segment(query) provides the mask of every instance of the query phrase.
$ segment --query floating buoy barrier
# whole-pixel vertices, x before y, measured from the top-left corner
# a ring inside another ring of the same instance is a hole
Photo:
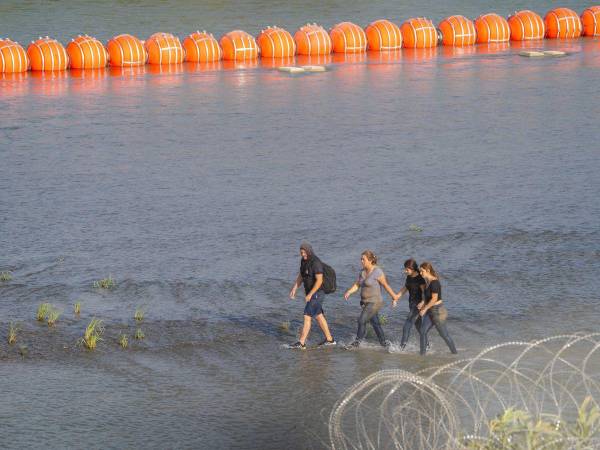
[[[173,34],[160,32],[152,34],[145,42],[129,34],[120,34],[110,39],[105,46],[96,38],[86,35],[81,35],[71,40],[65,48],[60,42],[47,36],[32,42],[26,49],[8,38],[0,38],[0,74],[15,74],[15,76],[2,75],[4,80],[22,79],[16,75],[30,70],[37,71],[41,79],[58,80],[58,75],[42,74],[72,69],[74,77],[85,77],[79,71],[112,67],[106,73],[133,77],[132,69],[149,64],[140,74],[179,74],[183,61],[197,63],[194,70],[217,70],[246,69],[258,66],[258,58],[262,58],[261,66],[290,73],[323,72],[326,64],[337,63],[361,64],[367,62],[395,62],[402,59],[420,61],[439,55],[447,57],[501,52],[509,49],[523,57],[564,56],[578,51],[569,47],[569,53],[553,50],[537,50],[542,46],[534,41],[544,39],[574,39],[584,36],[600,36],[600,5],[588,7],[578,16],[576,11],[562,7],[553,8],[543,17],[531,10],[521,10],[505,18],[495,13],[482,14],[473,21],[463,15],[452,15],[442,20],[437,28],[430,19],[420,17],[407,19],[399,26],[386,19],[375,20],[364,28],[348,21],[338,23],[328,32],[321,26],[315,23],[303,25],[292,35],[284,29],[276,26],[265,27],[256,38],[241,29],[224,34],[218,42],[211,33],[196,31],[187,36],[182,42]],[[167,68],[171,65],[179,67],[172,70]],[[443,44],[446,48],[434,48]]]
[[[569,38],[577,38],[581,36],[582,28],[582,24],[579,16],[572,9],[560,7],[552,10],[547,13],[544,20],[546,29],[546,38],[558,38],[562,39]]]
[[[79,36],[71,40],[66,49],[70,62],[70,68],[75,69],[95,69],[107,67],[109,58],[107,50],[100,41],[95,38],[86,35],[84,36]]]
[[[545,56],[544,53],[545,52],[537,51],[523,51],[519,52],[520,57],[521,56],[528,57],[541,57]]]
[[[278,70],[282,72],[293,73],[304,73],[305,71],[305,69],[300,67],[288,66],[280,66],[282,67],[278,67]]]
[[[17,73],[26,72],[29,68],[29,59],[26,52],[21,45],[8,39],[0,39],[0,73]]]
[[[359,26],[351,22],[341,22],[333,27],[330,32],[332,47],[334,53],[361,53],[366,51],[367,43],[367,38],[363,29]]]
[[[68,69],[69,59],[66,50],[62,44],[56,40],[47,36],[44,38],[40,38],[29,45],[27,51],[30,62],[31,70],[36,71],[59,71]]]
[[[442,44],[448,46],[463,46],[476,44],[476,32],[474,23],[469,19],[461,15],[455,15],[446,18],[439,23],[438,27],[442,34]]]
[[[329,35],[324,28],[319,25],[313,23],[302,26],[293,36],[297,46],[297,54],[302,55],[308,55],[312,56],[327,55],[332,52],[332,43]]]
[[[246,32],[241,30],[234,30],[224,35],[220,40],[220,45],[223,51],[223,59],[237,61],[252,60],[258,58],[259,53],[258,46],[253,36]]]
[[[147,52],[143,44],[137,37],[127,34],[122,34],[114,37],[107,42],[107,50],[109,54],[110,62],[110,66],[123,67],[141,66],[147,63]]]
[[[218,61],[222,59],[222,50],[218,42],[214,36],[204,31],[203,32],[197,31],[185,37],[182,45],[185,51],[185,61],[201,63],[212,62]]]
[[[585,36],[600,36],[600,6],[591,6],[582,12],[581,17],[583,28],[582,34]]]
[[[476,30],[477,39],[477,43],[489,43],[508,42],[510,39],[510,29],[508,21],[503,17],[494,13],[490,13],[479,16],[474,22]]]
[[[388,20],[384,19],[380,19],[373,22],[365,28],[365,32],[369,50],[376,51],[394,51],[399,50],[402,46],[402,36],[400,28],[395,24]]]
[[[268,27],[261,32],[256,39],[256,41],[260,49],[261,58],[288,58],[294,56],[296,53],[296,44],[293,37],[287,30],[275,26],[273,27]]]
[[[511,30],[511,40],[519,41],[526,40],[534,40],[543,39],[545,36],[545,26],[544,22],[540,16],[534,12],[529,10],[521,10],[523,11],[516,12],[507,19]]]
[[[401,27],[402,38],[403,40],[403,47],[408,48],[429,48],[436,47],[438,43],[438,38],[437,31],[431,20],[424,18],[411,18],[404,22]]]
[[[307,72],[324,72],[326,71],[326,67],[325,66],[313,65],[306,65],[300,67],[305,70]]]
[[[153,34],[145,41],[144,45],[148,54],[148,63],[153,65],[174,64],[179,64],[183,62],[184,58],[184,52],[179,38],[169,33],[159,32]]]

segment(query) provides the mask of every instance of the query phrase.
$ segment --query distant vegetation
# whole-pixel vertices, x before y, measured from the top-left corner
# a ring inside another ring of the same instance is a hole
[[[12,277],[11,272],[7,271],[3,271],[5,272],[0,272],[0,282],[7,282],[12,280]]]
[[[119,345],[124,349],[128,347],[128,336],[125,334],[121,334],[119,340]]]
[[[43,303],[38,306],[38,308],[36,314],[36,320],[42,322],[46,320],[48,313],[52,306],[48,303]]]
[[[116,286],[116,282],[113,280],[111,275],[107,276],[109,277],[96,281],[93,282],[93,287],[97,289],[112,289]]]
[[[9,331],[8,335],[7,340],[10,345],[14,344],[17,340],[17,334],[19,330],[19,328],[18,324],[15,324],[11,322],[9,326]]]
[[[90,350],[95,350],[98,341],[102,340],[101,337],[104,331],[101,320],[93,318],[87,326],[83,336],[80,341],[80,343]]]
[[[47,312],[47,316],[46,317],[47,323],[50,327],[54,326],[61,314],[61,312],[52,306],[51,306]]]
[[[144,317],[144,310],[140,307],[138,308],[137,308],[134,314],[134,319],[138,322],[139,322],[143,321]]]

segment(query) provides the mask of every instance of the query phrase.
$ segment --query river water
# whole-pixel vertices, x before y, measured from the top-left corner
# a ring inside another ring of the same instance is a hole
[[[335,337],[345,344],[353,339],[359,307],[356,295],[346,304],[341,294],[356,278],[362,249],[374,249],[395,290],[403,284],[402,263],[408,257],[432,261],[442,276],[449,329],[463,357],[494,343],[597,329],[600,258],[599,105],[600,40],[590,38],[564,42],[546,41],[533,46],[568,51],[568,57],[533,59],[518,57],[519,46],[407,51],[389,58],[376,55],[330,58],[327,72],[289,77],[262,63],[18,76],[0,78],[0,271],[10,271],[13,279],[0,284],[0,324],[5,335],[11,322],[21,325],[16,345],[0,342],[0,447],[223,448],[320,448],[328,446],[327,421],[333,404],[347,388],[378,369],[416,370],[453,360],[436,332],[431,333],[432,353],[421,359],[414,335],[406,353],[397,350],[407,303],[385,308],[386,332],[393,345],[389,354],[373,344],[353,353],[338,347],[300,352],[287,350],[301,324],[303,301],[286,297],[299,265],[298,246],[304,238],[312,242],[319,256],[337,270],[339,291],[326,299],[325,309]],[[199,28],[219,34],[239,27],[256,35],[262,26],[276,24],[294,31],[301,23],[317,21],[328,27],[344,19],[364,25],[380,16],[399,22],[411,16],[427,15],[436,22],[456,12],[473,17],[491,10],[506,15],[521,6],[513,1],[496,8],[493,2],[309,2],[296,5],[261,1],[237,2],[51,2],[4,0],[0,6],[0,34],[24,42],[46,33],[63,41],[83,31],[104,40],[126,31],[144,38],[157,30],[184,35]],[[95,353],[76,345],[91,317],[102,318],[106,331]],[[35,321],[36,307],[48,301],[63,312],[53,329]],[[111,274],[117,284],[113,290],[94,289],[92,283]],[[543,15],[554,2],[532,1],[527,6]],[[130,335],[130,348],[122,350],[116,342],[121,332]],[[132,315],[139,306],[146,312],[142,324],[136,324]],[[564,2],[579,13],[588,3]],[[137,327],[146,334],[142,341],[132,339]],[[83,305],[80,318],[72,313],[76,301]],[[314,328],[309,344],[322,339]]]

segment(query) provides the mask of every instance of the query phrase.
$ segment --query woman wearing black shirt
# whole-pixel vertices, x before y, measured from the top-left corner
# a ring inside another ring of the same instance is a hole
[[[420,355],[426,354],[427,338],[427,332],[432,322],[441,336],[449,347],[451,353],[456,354],[457,351],[453,341],[449,335],[445,324],[447,313],[442,303],[442,297],[441,286],[437,273],[429,262],[423,262],[419,268],[419,272],[426,282],[426,287],[424,293],[424,300],[419,313],[422,318],[420,334]]]
[[[401,348],[404,349],[409,338],[412,327],[414,324],[419,332],[421,327],[421,318],[419,314],[418,304],[421,303],[426,285],[425,281],[418,271],[418,263],[413,259],[409,259],[404,262],[404,271],[406,275],[405,285],[394,298],[392,305],[394,308],[399,300],[407,291],[409,294],[409,312],[404,323],[401,344]]]

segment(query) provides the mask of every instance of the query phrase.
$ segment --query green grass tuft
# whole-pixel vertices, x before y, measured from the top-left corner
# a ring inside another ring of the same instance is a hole
[[[578,416],[574,422],[563,422],[559,416],[550,416],[534,419],[527,411],[509,408],[488,423],[489,437],[468,438],[464,439],[467,450],[491,450],[504,449],[525,450],[543,448],[555,450],[582,449],[593,448],[595,440],[600,437],[600,409],[592,403],[592,398],[587,396],[578,409]]]
[[[27,345],[20,345],[18,350],[20,355],[24,358],[27,356],[29,350]]]
[[[116,286],[116,282],[113,280],[111,275],[107,276],[109,277],[96,281],[94,281],[93,286],[94,288],[99,289],[112,289]]]
[[[10,345],[14,344],[17,340],[17,334],[20,328],[18,324],[15,324],[11,322],[9,326],[9,331],[8,335],[7,340]]]
[[[128,340],[128,336],[125,334],[121,334],[119,338],[119,344],[123,349],[127,348],[129,343]]]
[[[36,314],[36,320],[42,322],[46,320],[48,313],[52,306],[48,303],[43,303],[39,305]]]
[[[51,306],[48,311],[47,314],[47,323],[50,327],[54,326],[61,314],[62,313],[55,308]]]
[[[74,305],[74,314],[78,316],[80,315],[81,311],[81,304],[80,302],[76,302]]]
[[[85,329],[84,336],[80,339],[80,343],[90,350],[95,350],[98,341],[102,340],[101,336],[104,331],[101,320],[93,318]]]
[[[418,232],[422,232],[423,230],[423,228],[417,225],[413,224],[411,224],[408,229],[410,230],[408,231]]]
[[[7,282],[12,280],[12,277],[11,272],[7,271],[3,271],[5,272],[0,272],[0,282]]]
[[[143,321],[144,317],[144,310],[140,307],[138,307],[135,311],[134,315],[134,319],[138,322],[139,322]]]
[[[143,331],[139,328],[138,328],[135,333],[134,336],[135,339],[140,340],[144,339],[145,337],[145,335]]]

